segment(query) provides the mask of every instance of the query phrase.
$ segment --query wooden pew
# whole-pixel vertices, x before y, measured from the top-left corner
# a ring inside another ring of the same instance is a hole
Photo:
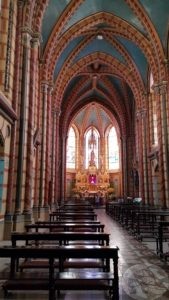
[[[68,232],[62,231],[64,232],[49,232],[51,233],[45,232],[41,233],[37,232],[31,233],[33,232],[20,232],[22,233],[16,232],[12,232],[11,237],[12,246],[15,247],[17,246],[17,242],[20,241],[25,241],[27,246],[30,242],[34,241],[33,242],[37,245],[41,241],[52,241],[59,242],[59,245],[66,244],[71,241],[82,241],[80,242],[89,241],[92,245],[94,241],[102,245],[107,244],[105,245],[109,245],[109,238],[110,234],[102,232]]]
[[[32,233],[30,232],[22,232],[24,233],[13,232],[11,235],[12,246],[15,247],[17,246],[19,241],[24,241],[26,245],[38,245],[42,247],[45,245],[53,245],[53,243],[60,245],[64,245],[69,244],[73,242],[75,243],[82,244],[86,243],[92,245],[109,245],[109,234],[101,232],[49,232],[51,233],[45,232],[41,233],[37,232]],[[18,263],[18,267],[20,270],[29,269],[36,269],[36,268],[40,269],[48,267],[48,263],[44,261],[32,261],[28,260],[30,261],[25,261],[20,264]],[[65,268],[71,267],[78,268],[91,267],[91,268],[95,267],[102,268],[102,264],[98,263],[97,261],[93,261],[89,264],[88,262],[84,261],[79,261],[77,262],[70,262],[65,264]],[[58,267],[57,261],[55,266]]]
[[[56,212],[52,212],[54,213],[50,213],[50,221],[66,219],[78,220],[76,219],[84,220],[82,219],[89,220],[97,220],[97,214],[93,213],[95,212],[91,212],[85,213],[86,212],[81,213],[75,212],[77,213],[72,213],[66,212],[62,213]]]
[[[163,246],[164,240],[165,242],[169,240],[169,221],[160,221],[158,222],[158,226],[157,243],[157,254],[159,254],[161,258],[165,257],[166,262],[169,256],[169,252],[164,253]]]
[[[72,223],[72,220],[66,219],[61,219],[63,220],[47,221],[36,221],[35,224],[59,224]],[[84,220],[73,220],[73,223],[76,224],[83,224],[81,223],[86,224],[84,223],[91,224],[100,224],[100,221],[92,220],[88,220],[82,219]]]
[[[74,212],[93,212],[94,210],[94,209],[91,205],[85,206],[87,205],[64,205],[61,207],[57,209],[60,210],[61,212],[61,210],[69,212],[73,211]]]
[[[42,248],[36,247],[13,247],[7,246],[0,248],[0,257],[7,257],[11,258],[11,262],[10,277],[3,285],[4,290],[7,295],[9,291],[18,290],[40,290],[45,289],[49,291],[49,300],[55,300],[55,291],[66,290],[66,289],[85,290],[83,289],[92,290],[107,290],[109,293],[110,299],[119,300],[119,289],[118,266],[118,247],[96,246],[76,246],[46,247]],[[21,258],[35,258],[48,259],[49,270],[49,274],[48,278],[43,278],[39,277],[38,272],[35,274],[35,278],[32,277],[30,271],[30,278],[25,278],[23,273],[16,278],[16,261]],[[106,272],[97,272],[91,271],[75,272],[77,271],[69,272],[64,272],[63,264],[65,260],[70,259],[79,258],[83,259],[86,258],[91,259],[89,258],[101,259],[105,261],[105,266]],[[59,259],[59,271],[55,279],[54,264],[55,259]],[[113,270],[110,269],[110,260],[113,260]]]
[[[34,231],[38,232],[46,229],[47,230],[50,232],[59,231],[63,230],[64,231],[85,231],[100,232],[104,232],[104,229],[105,225],[103,224],[82,223],[77,224],[73,222],[71,223],[50,224],[52,223],[44,224],[31,224],[25,225],[25,228],[27,232],[31,232]]]

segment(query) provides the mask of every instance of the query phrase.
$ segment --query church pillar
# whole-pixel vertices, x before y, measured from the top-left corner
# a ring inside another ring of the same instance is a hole
[[[136,127],[137,143],[136,156],[138,161],[139,179],[139,198],[140,196],[143,200],[143,203],[145,203],[144,185],[144,179],[143,162],[143,153],[144,149],[143,142],[143,131],[142,127],[143,123],[142,124],[141,110],[138,110],[136,113]]]
[[[62,140],[61,157],[61,168],[60,173],[61,171],[60,191],[61,197],[60,201],[64,201],[65,199],[66,183],[66,150],[67,138],[69,137],[65,136],[62,136]]]
[[[126,137],[122,137],[122,169],[123,179],[122,183],[123,187],[123,198],[126,199],[128,195],[127,194],[127,158],[126,160],[127,156],[127,139]]]
[[[13,210],[12,205],[13,195],[15,167],[16,147],[16,136],[17,122],[15,122],[11,127],[11,132],[10,153],[9,167],[8,178],[7,199],[6,206],[5,219],[4,236],[5,240],[10,238],[10,234],[13,228],[12,229],[13,223]],[[15,66],[14,70],[15,74],[15,82],[13,90],[13,96],[12,107],[16,114],[18,113],[18,106],[19,84],[20,68],[21,46],[21,38],[20,29],[22,25],[22,24],[23,2],[19,1],[18,2],[18,8],[17,15],[18,25],[16,30],[16,34],[18,34],[18,38],[17,41],[15,48],[15,58],[16,56],[15,62]]]
[[[24,182],[25,178],[24,173],[24,163],[25,157],[24,159],[26,148],[26,139],[27,121],[26,112],[27,114],[28,98],[28,90],[29,76],[29,72],[30,38],[30,32],[29,28],[22,27],[22,32],[22,72],[20,103],[20,110],[19,129],[18,152],[17,167],[16,190],[15,212],[14,219],[15,223],[14,225],[14,229],[17,230],[16,226],[19,221],[21,210],[21,203],[23,195],[24,195],[23,190]]]
[[[46,207],[47,208],[51,202],[51,171],[50,173],[51,165],[50,163],[51,159],[51,128],[52,124],[51,119],[51,98],[52,86],[48,86],[47,103],[47,112],[46,131],[46,159],[45,178],[45,182],[44,201],[44,207]]]
[[[40,163],[40,170],[39,197],[39,217],[41,217],[43,213],[44,198],[45,184],[45,175],[46,157],[46,127],[47,109],[47,101],[48,95],[47,97],[48,89],[48,83],[46,82],[42,82],[41,87],[41,101],[42,105],[41,122],[41,144]]]
[[[35,87],[37,79],[37,68],[38,56],[39,38],[39,34],[37,34],[31,39],[30,68],[30,75],[29,92],[30,90],[29,97],[29,102],[28,121],[28,125],[27,146],[27,153],[26,172],[25,193],[25,198],[24,209],[23,213],[25,214],[25,220],[26,222],[30,221],[31,217],[31,210],[33,205],[32,201],[33,195],[33,182],[34,178],[33,173],[34,148],[33,140],[34,136],[34,128],[35,124],[34,120],[35,110],[35,99],[36,101],[35,92]]]
[[[55,205],[60,205],[61,199],[60,200],[61,194],[61,190],[60,192],[61,186],[60,188],[61,182],[61,175],[62,169],[61,171],[62,166],[61,159],[61,155],[60,150],[62,146],[61,147],[61,142],[59,138],[59,124],[60,114],[60,110],[56,108],[55,111],[55,123],[54,127],[55,133],[54,131],[55,137],[54,135],[55,140],[54,142],[55,152],[53,155],[54,158],[55,156],[55,163],[53,167],[54,169],[54,182],[53,180],[54,188],[54,201]],[[60,149],[59,147],[60,145]]]
[[[147,153],[148,149],[147,144],[148,146],[147,131],[147,122],[148,120],[147,111],[146,109],[142,109],[140,112],[141,116],[141,120],[142,134],[142,139],[143,151],[142,155],[143,159],[143,174],[144,183],[143,181],[144,187],[144,194],[145,202],[146,204],[150,204],[149,193],[149,187],[148,170],[148,159]]]
[[[160,147],[159,158],[160,165],[161,181],[161,191],[160,189],[161,199],[163,207],[169,207],[169,155],[169,149],[168,134],[168,130],[167,109],[167,82],[164,81],[154,86],[155,89],[154,89],[157,94],[158,92],[158,96],[159,110],[160,114],[159,117],[161,120],[160,132],[158,132],[159,142]]]
[[[152,205],[152,207],[155,203],[153,187],[153,177],[154,175],[152,171],[151,153],[152,146],[154,142],[154,131],[153,116],[154,112],[153,105],[153,100],[154,94],[150,93],[148,95],[148,102],[147,100],[148,106],[148,112],[147,110],[148,118],[148,123],[147,121],[148,127],[147,131],[148,141],[148,146],[149,144],[147,156],[148,156],[148,162],[147,160],[148,166],[148,177],[149,185],[148,183],[149,201],[150,205]]]
[[[52,210],[52,206],[55,210],[55,202],[57,198],[56,194],[56,190],[55,188],[56,184],[55,180],[56,176],[56,163],[57,159],[56,158],[58,155],[57,150],[56,152],[57,146],[57,140],[58,138],[56,133],[57,125],[57,120],[59,115],[59,111],[57,109],[53,108],[52,111],[52,125],[51,142],[51,198],[50,205]]]

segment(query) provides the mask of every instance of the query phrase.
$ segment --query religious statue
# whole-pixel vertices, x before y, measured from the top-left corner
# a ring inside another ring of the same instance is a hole
[[[90,156],[90,161],[89,162],[90,166],[95,166],[95,155],[93,150],[92,149]]]

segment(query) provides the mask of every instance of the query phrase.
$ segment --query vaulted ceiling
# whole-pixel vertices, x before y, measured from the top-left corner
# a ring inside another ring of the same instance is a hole
[[[52,0],[44,1],[43,12],[41,22],[41,54],[42,58],[45,62],[43,73],[44,79],[50,80],[53,84],[54,106],[61,111],[61,120],[66,129],[72,120],[76,123],[77,127],[86,126],[90,123],[92,118],[96,118],[98,127],[102,123],[102,128],[106,129],[110,121],[117,123],[122,134],[131,133],[133,127],[135,110],[141,109],[146,100],[145,95],[148,90],[149,83],[148,76],[151,69],[155,83],[165,78],[164,61],[167,56],[168,16],[169,16],[169,1],[159,0],[152,1],[148,0]],[[40,4],[36,4],[37,11],[35,15],[39,16],[38,11]],[[88,114],[85,109],[89,109]]]

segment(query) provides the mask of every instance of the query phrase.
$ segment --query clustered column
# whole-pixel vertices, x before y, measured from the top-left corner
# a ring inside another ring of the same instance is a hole
[[[30,67],[30,84],[29,103],[28,122],[28,126],[27,147],[27,151],[26,172],[26,177],[25,192],[24,213],[26,214],[30,214],[31,212],[32,201],[34,189],[33,191],[33,178],[34,180],[33,171],[34,147],[33,141],[34,135],[34,126],[35,104],[35,86],[37,78],[37,68],[39,40],[39,36],[38,33],[36,38],[36,36],[31,39],[31,46]]]
[[[23,168],[24,164],[24,154],[26,146],[26,127],[27,125],[26,112],[28,104],[28,91],[29,69],[29,64],[30,42],[30,35],[29,28],[22,28],[22,38],[23,36],[22,44],[23,48],[22,55],[22,76],[21,86],[20,107],[20,111],[19,130],[18,151],[18,163],[17,170],[16,191],[15,213],[17,215],[19,212],[20,214],[22,195],[23,195],[22,190],[24,182],[24,176],[23,178],[24,170]]]
[[[40,189],[39,196],[39,208],[40,210],[43,206],[44,202],[45,180],[45,174],[46,156],[46,129],[47,111],[47,102],[48,96],[47,98],[48,88],[48,84],[47,82],[43,82],[41,85],[41,92],[42,106],[41,110],[42,110],[41,118],[42,122],[41,129],[41,149],[40,168],[40,184],[39,191]]]

